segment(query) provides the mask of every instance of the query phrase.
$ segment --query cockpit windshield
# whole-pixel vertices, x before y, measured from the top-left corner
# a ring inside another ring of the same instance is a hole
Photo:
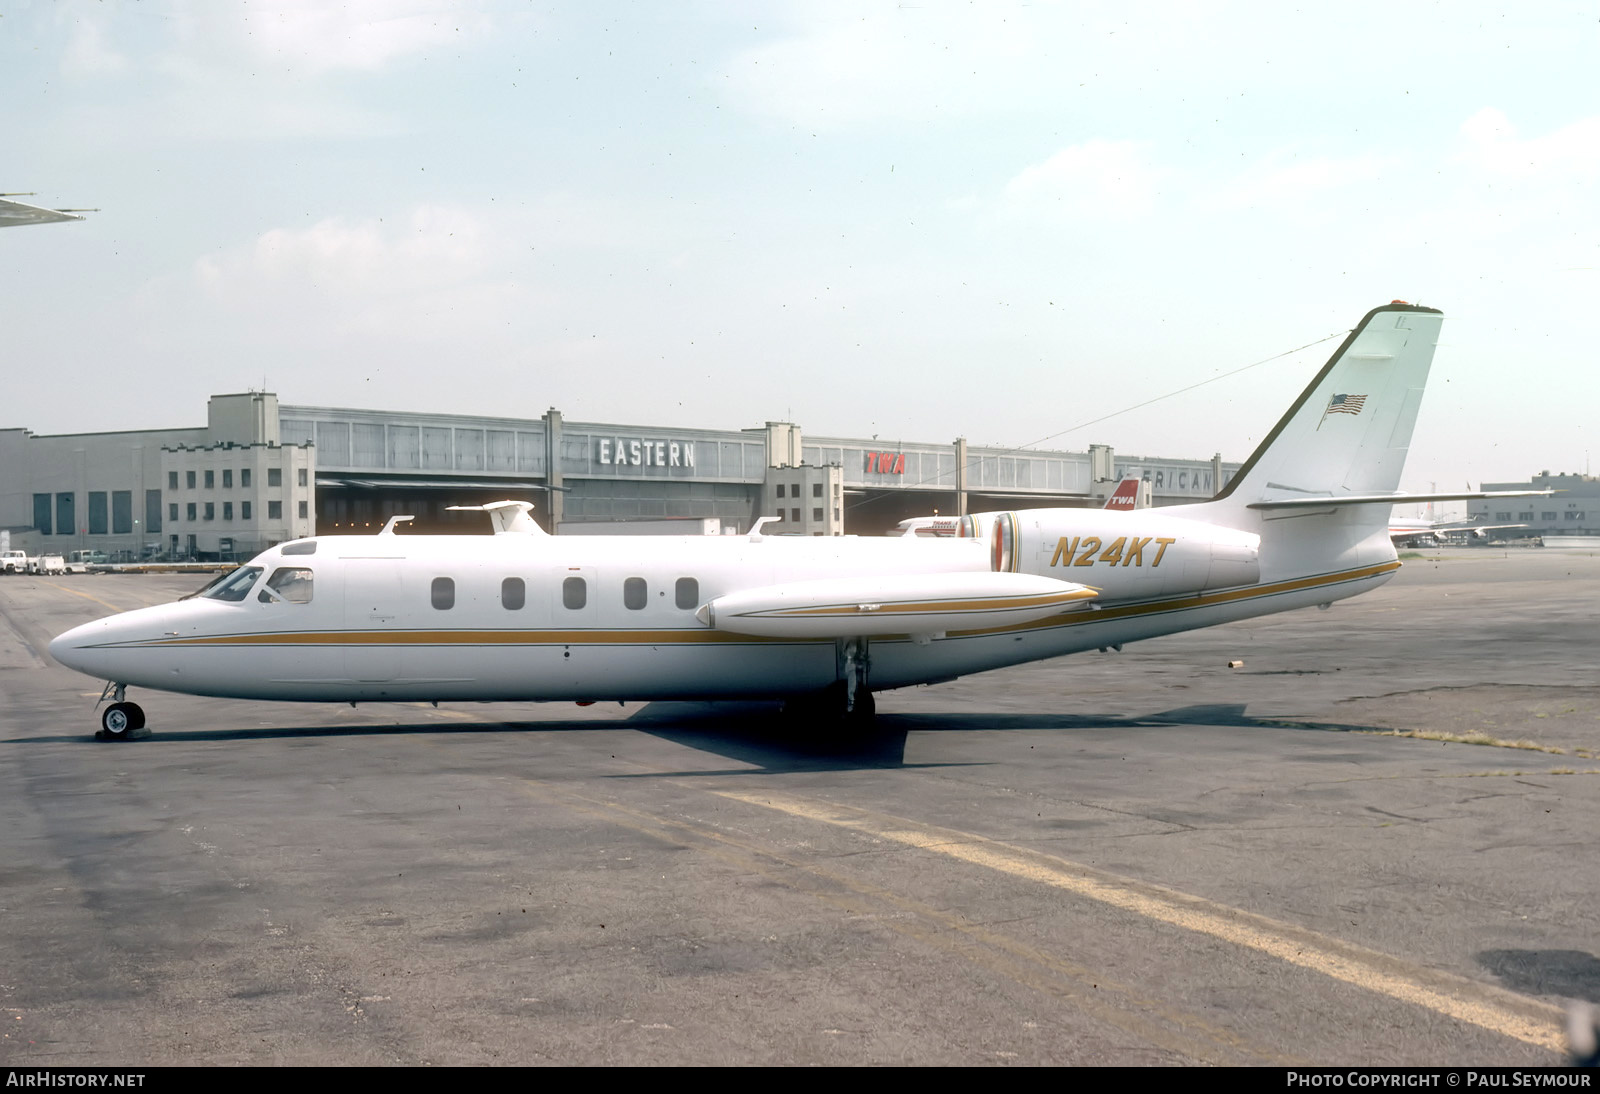
[[[242,602],[263,571],[261,566],[245,566],[234,570],[208,585],[193,595],[201,597],[231,602]]]

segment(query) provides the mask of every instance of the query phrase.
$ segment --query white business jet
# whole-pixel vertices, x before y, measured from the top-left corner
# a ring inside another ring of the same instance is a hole
[[[784,699],[803,710],[851,720],[871,718],[872,693],[1342,599],[1382,585],[1400,566],[1387,531],[1392,504],[1433,498],[1396,491],[1442,320],[1437,310],[1397,303],[1370,311],[1221,493],[1204,503],[1131,511],[1061,508],[1000,513],[982,538],[784,537],[753,531],[745,537],[550,537],[536,528],[523,501],[488,505],[497,534],[483,537],[394,535],[324,536],[281,543],[184,601],[124,613],[74,628],[51,642],[51,656],[77,670],[108,681],[100,735],[118,739],[144,726],[144,713],[124,695],[129,687],[258,700],[334,701]]]

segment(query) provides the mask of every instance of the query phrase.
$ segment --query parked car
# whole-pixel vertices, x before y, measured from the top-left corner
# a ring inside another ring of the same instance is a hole
[[[26,552],[19,550],[8,550],[0,553],[0,573],[9,574],[21,574],[29,572],[31,561]]]
[[[74,550],[67,555],[65,562],[66,568],[65,572],[74,573],[88,573],[91,566],[96,565],[105,565],[108,561],[108,557],[105,552],[93,550]]]

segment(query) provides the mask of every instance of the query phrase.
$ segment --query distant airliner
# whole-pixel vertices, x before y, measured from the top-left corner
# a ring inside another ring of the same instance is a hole
[[[74,628],[51,642],[50,654],[73,669],[108,680],[101,735],[117,739],[144,725],[144,712],[124,696],[129,686],[243,699],[362,702],[780,698],[813,715],[853,720],[871,717],[874,693],[1355,596],[1387,581],[1400,566],[1387,530],[1393,504],[1469,495],[1400,495],[1396,490],[1443,318],[1437,310],[1396,302],[1369,312],[1222,491],[1208,502],[1142,510],[1051,508],[999,513],[979,537],[767,537],[758,527],[745,537],[550,537],[537,530],[522,501],[485,506],[498,531],[493,537],[399,536],[325,536],[283,543],[181,602],[132,611]]]
[[[965,517],[932,516],[909,518],[898,523],[890,535],[930,538],[970,537],[984,534],[998,513],[981,513]],[[1141,479],[1135,475],[1123,479],[1115,490],[1107,499],[1103,508],[1114,510],[1133,510],[1136,506]]]
[[[1468,521],[1440,521],[1423,518],[1390,517],[1389,534],[1397,546],[1405,547],[1441,544],[1454,537],[1469,537],[1475,539],[1486,539],[1489,531],[1527,527],[1526,523],[1504,524],[1485,524]],[[1474,497],[1526,496],[1523,492],[1490,492],[1470,495]]]

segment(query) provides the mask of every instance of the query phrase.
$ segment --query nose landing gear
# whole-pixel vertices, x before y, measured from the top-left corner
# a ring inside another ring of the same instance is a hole
[[[145,726],[145,714],[138,704],[125,701],[125,685],[113,682],[107,684],[99,701],[104,701],[109,695],[114,701],[100,713],[101,729],[94,734],[97,740],[123,741],[128,739]]]

